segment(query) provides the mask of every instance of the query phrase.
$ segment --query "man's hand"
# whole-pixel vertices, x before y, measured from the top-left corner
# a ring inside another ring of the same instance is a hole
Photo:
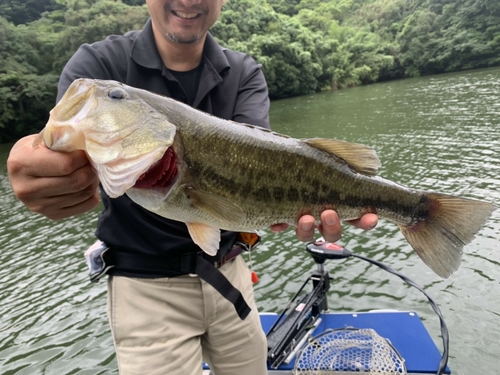
[[[98,179],[92,169],[88,159],[83,151],[75,151],[70,153],[54,152],[46,148],[43,144],[33,148],[33,142],[37,135],[30,135],[19,140],[11,150],[7,162],[8,175],[14,193],[31,211],[40,213],[50,219],[56,220],[80,214],[91,210],[99,204]]]
[[[314,217],[309,215],[305,215],[300,218],[296,230],[297,237],[303,242],[312,241],[314,238],[314,231],[317,228],[325,240],[329,242],[335,242],[340,239],[342,231],[341,223],[336,212],[332,210],[325,210],[321,215],[321,224],[316,227]],[[372,229],[378,224],[378,216],[374,214],[365,214],[359,219],[347,221],[352,225],[361,229],[368,230]],[[279,232],[287,229],[289,225],[287,224],[277,224],[270,227],[273,232]]]

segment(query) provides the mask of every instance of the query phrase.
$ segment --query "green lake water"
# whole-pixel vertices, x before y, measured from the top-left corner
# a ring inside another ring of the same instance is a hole
[[[299,138],[326,137],[368,144],[376,149],[382,163],[381,176],[411,187],[476,198],[500,205],[500,68],[390,82],[273,102],[270,110],[273,130]],[[92,243],[97,211],[56,223],[28,211],[12,194],[6,173],[5,162],[11,145],[0,145],[0,198],[3,207],[0,214],[0,374],[24,374],[89,375],[117,373],[112,341],[106,318],[105,283],[89,284],[82,252]],[[376,229],[365,233],[346,224],[341,243],[353,251],[386,263],[421,284],[440,305],[450,332],[450,367],[454,375],[500,374],[500,210],[496,210],[472,243],[465,248],[461,268],[448,279],[440,279],[421,262],[393,223],[381,220]],[[413,310],[417,312],[441,350],[439,323],[424,296],[394,276],[357,259],[327,262],[326,267],[334,279],[328,298],[332,311],[365,311],[375,309]],[[257,303],[262,311],[279,312],[314,268],[313,261],[290,230],[278,235],[262,230],[263,242],[250,259],[261,280],[256,286]]]

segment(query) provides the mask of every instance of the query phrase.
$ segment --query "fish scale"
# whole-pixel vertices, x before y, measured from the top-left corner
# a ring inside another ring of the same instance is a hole
[[[459,267],[464,246],[470,242],[496,207],[491,203],[405,187],[376,175],[381,164],[374,150],[364,145],[329,139],[297,139],[246,124],[240,124],[211,116],[172,99],[112,81],[80,79],[75,81],[52,111],[48,122],[36,143],[43,141],[52,150],[65,152],[77,149],[85,150],[100,179],[106,194],[113,198],[126,194],[136,203],[161,216],[185,223],[194,242],[211,255],[217,253],[221,230],[248,232],[278,223],[296,224],[301,215],[310,214],[318,220],[323,209],[335,209],[342,220],[356,219],[369,212],[396,223],[409,243],[425,263],[441,277],[447,277]],[[144,186],[136,182],[160,161],[167,151],[176,153],[178,174],[165,186]]]

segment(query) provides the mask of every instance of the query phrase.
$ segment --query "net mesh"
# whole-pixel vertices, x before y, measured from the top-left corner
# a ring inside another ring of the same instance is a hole
[[[380,336],[372,329],[343,329],[339,330],[328,330],[310,339],[306,345],[297,356],[293,373],[295,375],[321,375],[345,373],[359,373],[379,375],[407,374],[404,360],[388,340]]]

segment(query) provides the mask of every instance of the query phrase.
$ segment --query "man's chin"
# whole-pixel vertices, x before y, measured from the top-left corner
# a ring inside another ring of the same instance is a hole
[[[196,35],[190,34],[167,33],[166,36],[167,39],[174,43],[183,44],[194,44],[199,42],[202,38],[202,36],[197,34]]]

